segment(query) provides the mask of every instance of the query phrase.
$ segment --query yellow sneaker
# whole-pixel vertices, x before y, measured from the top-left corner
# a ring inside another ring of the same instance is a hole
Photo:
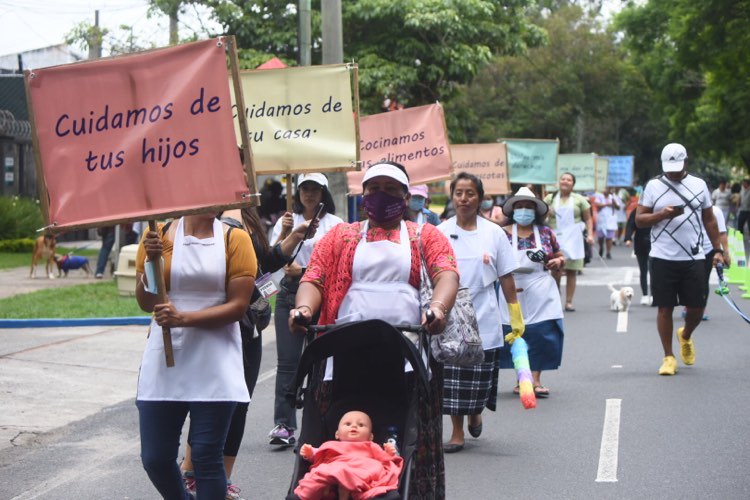
[[[680,327],[677,331],[677,337],[680,344],[680,352],[682,361],[686,365],[693,365],[695,361],[695,351],[693,341],[692,339],[688,340],[683,340],[682,333],[685,327]]]
[[[677,371],[677,364],[676,360],[674,356],[667,356],[663,358],[663,362],[659,370],[659,375],[669,375],[667,376],[675,375]]]

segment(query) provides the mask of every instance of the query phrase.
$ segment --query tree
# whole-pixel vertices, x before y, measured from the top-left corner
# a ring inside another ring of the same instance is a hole
[[[528,21],[528,10],[531,0],[400,0],[351,0],[342,3],[345,60],[353,60],[359,64],[361,108],[365,114],[379,112],[384,98],[389,97],[411,106],[449,100],[455,96],[459,85],[470,81],[495,54],[519,53],[544,40],[543,32]],[[246,1],[238,0],[208,0],[203,3],[212,7],[216,20],[230,33],[237,37],[241,58],[263,54],[274,54],[289,62],[297,59],[296,8],[294,3],[281,0]],[[321,44],[319,0],[312,3],[313,63],[319,63]]]
[[[539,19],[540,26],[548,32],[549,43],[520,56],[497,57],[466,89],[464,95],[451,104],[448,111],[452,114],[462,114],[464,136],[454,135],[453,140],[464,142],[493,142],[502,137],[559,138],[561,152],[592,152],[615,155],[636,155],[636,164],[646,177],[647,165],[654,165],[658,153],[652,144],[663,123],[651,113],[651,98],[642,76],[626,59],[618,47],[613,36],[605,32],[593,16],[576,5],[558,6]]]
[[[669,119],[670,138],[684,143],[694,157],[698,156],[717,162],[724,158],[742,163],[745,169],[750,170],[750,64],[746,54],[746,47],[750,46],[750,0],[651,0],[642,5],[631,4],[616,19],[617,27],[625,33],[623,41],[657,97],[661,112]]]

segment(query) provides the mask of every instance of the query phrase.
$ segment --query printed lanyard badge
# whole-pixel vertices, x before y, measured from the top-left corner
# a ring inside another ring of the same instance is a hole
[[[271,273],[266,273],[256,280],[256,286],[261,294],[264,298],[268,298],[278,293],[279,289],[278,288],[271,278]]]

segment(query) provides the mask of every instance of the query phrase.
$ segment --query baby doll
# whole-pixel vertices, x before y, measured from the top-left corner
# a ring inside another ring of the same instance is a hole
[[[394,445],[387,443],[382,448],[373,442],[372,423],[368,415],[359,411],[350,411],[341,418],[335,436],[338,441],[329,441],[324,443],[317,449],[306,443],[300,449],[300,455],[312,463],[310,470],[299,482],[294,492],[301,500],[328,498],[350,499],[355,500],[372,498],[397,489],[399,478],[404,461],[397,453]]]

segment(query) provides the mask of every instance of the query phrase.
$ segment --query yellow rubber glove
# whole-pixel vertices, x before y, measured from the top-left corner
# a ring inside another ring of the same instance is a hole
[[[512,331],[504,337],[506,343],[511,344],[518,338],[522,336],[525,330],[525,326],[521,309],[520,304],[517,302],[508,304],[508,307],[510,315],[510,322]]]

